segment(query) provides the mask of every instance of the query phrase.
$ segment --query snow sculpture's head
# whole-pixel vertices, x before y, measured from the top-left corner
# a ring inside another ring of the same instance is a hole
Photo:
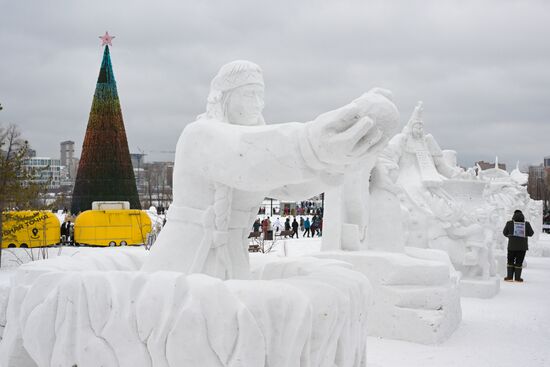
[[[403,131],[403,133],[411,136],[416,139],[421,139],[425,136],[423,127],[424,127],[422,116],[423,110],[423,102],[419,101],[412,114],[408,122]]]
[[[249,61],[242,60],[238,60],[229,63],[221,67],[218,73],[211,83],[210,93],[208,97],[206,116],[208,118],[239,125],[261,125],[265,123],[263,119],[262,113],[264,106],[264,84],[262,71],[259,66]]]

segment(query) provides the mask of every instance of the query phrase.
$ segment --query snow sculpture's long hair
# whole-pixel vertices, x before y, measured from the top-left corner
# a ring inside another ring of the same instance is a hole
[[[248,85],[259,85],[264,86],[262,71],[259,66],[251,62],[243,60],[237,60],[222,66],[216,76],[212,81],[207,101],[206,112],[198,117],[198,119],[214,120],[229,123],[228,106],[232,93],[236,88]],[[232,199],[232,187],[219,183],[214,184],[214,202],[212,206],[214,215],[214,230],[218,233],[227,235],[229,228],[229,221],[231,217]],[[231,278],[235,276],[235,272],[229,259],[229,252],[227,239],[217,242],[214,238],[210,245],[215,261],[206,262],[203,269],[206,273],[215,274],[223,278]],[[258,126],[266,123],[261,114],[258,120]]]
[[[236,60],[221,67],[218,73],[212,81],[209,95],[207,101],[206,112],[197,118],[213,119],[229,123],[228,116],[227,106],[233,90],[241,86],[255,84],[264,86],[263,73],[261,69],[257,64],[244,60]],[[265,122],[261,114],[257,125],[263,125]]]

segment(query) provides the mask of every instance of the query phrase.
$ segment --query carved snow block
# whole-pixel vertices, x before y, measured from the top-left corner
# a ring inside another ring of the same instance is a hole
[[[484,280],[462,279],[460,282],[460,294],[462,297],[485,298],[491,298],[495,296],[499,292],[500,288],[500,278],[496,277],[491,277],[490,279]]]
[[[460,296],[457,282],[448,264],[442,261],[415,258],[406,254],[375,251],[364,251],[360,252],[324,252],[314,255],[323,258],[331,258],[348,262],[354,265],[353,269],[365,274],[373,286],[374,298],[374,303],[369,312],[368,321],[368,331],[369,335],[429,344],[440,343],[449,337],[457,328],[461,320]],[[427,256],[433,256],[433,251]]]
[[[255,280],[222,280],[202,274],[187,275],[177,272],[162,271],[150,273],[138,271],[148,254],[144,251],[107,249],[82,256],[62,257],[26,264],[20,267],[14,276],[8,306],[6,327],[0,347],[0,364],[4,367],[93,366],[128,367],[178,366],[233,366],[314,367],[319,366],[362,367],[366,366],[367,314],[373,292],[366,277],[342,262],[312,258],[277,259],[253,265]]]
[[[507,255],[504,251],[500,251],[498,250],[496,251],[495,252],[495,258],[497,265],[497,273],[503,277],[506,276],[507,270]]]

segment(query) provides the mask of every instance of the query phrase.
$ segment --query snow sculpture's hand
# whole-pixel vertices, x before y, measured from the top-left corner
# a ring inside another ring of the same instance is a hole
[[[312,169],[319,171],[324,182],[330,185],[337,185],[343,177],[342,173],[374,165],[374,161],[386,143],[397,131],[399,123],[399,113],[391,98],[391,92],[380,88],[374,88],[351,103],[339,109],[331,111],[321,115],[304,126],[300,142],[300,147],[303,158]]]
[[[329,112],[320,116],[307,126],[307,137],[311,147],[320,164],[327,165],[326,169],[335,172],[343,172],[346,167],[354,163],[364,156],[379,143],[384,133],[379,129],[371,118],[367,116],[362,116],[361,108],[356,101],[337,110]]]

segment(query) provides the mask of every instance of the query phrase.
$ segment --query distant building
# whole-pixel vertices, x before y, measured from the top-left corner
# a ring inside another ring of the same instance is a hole
[[[156,207],[162,207],[167,208],[170,204],[172,200],[172,195],[173,171],[174,163],[170,161],[166,162],[145,162],[142,155],[135,154],[133,158],[136,183],[142,207],[148,207],[152,205]]]
[[[74,145],[75,145],[74,141],[68,141],[64,141],[60,143],[60,161],[61,165],[66,167],[67,176],[70,180],[74,180],[76,176],[76,168],[77,170],[76,160],[74,157],[74,150],[75,152]]]
[[[537,166],[529,166],[528,177],[528,181],[527,190],[532,200],[542,200],[544,204],[544,208],[547,209],[548,207],[548,201],[550,198],[549,182],[550,174],[550,166],[546,166],[548,156],[543,159],[545,163]]]
[[[29,148],[26,153],[26,157],[28,158],[31,158],[36,157],[36,150]]]
[[[132,163],[138,191],[142,207],[147,208],[151,206],[168,208],[172,200],[173,172],[174,162],[170,161],[165,161],[147,162],[145,158],[147,154],[141,153],[130,153]]]
[[[544,159],[543,164],[545,168],[550,168],[550,156],[548,156],[544,157]]]
[[[482,170],[485,170],[495,168],[495,163],[487,162],[483,161],[479,161],[475,163],[476,167],[478,164],[479,166]],[[506,171],[506,164],[502,163],[498,163],[498,168],[502,169],[502,170]]]
[[[56,190],[60,188],[61,176],[61,167],[60,160],[47,157],[35,157],[24,160],[23,168],[33,172],[34,178],[29,181],[45,185],[48,190]]]
[[[145,158],[146,154],[142,153],[130,153],[130,156],[133,169],[136,182],[136,186],[140,197],[140,201],[142,201],[141,198],[143,191],[144,193],[145,171],[146,165]]]

